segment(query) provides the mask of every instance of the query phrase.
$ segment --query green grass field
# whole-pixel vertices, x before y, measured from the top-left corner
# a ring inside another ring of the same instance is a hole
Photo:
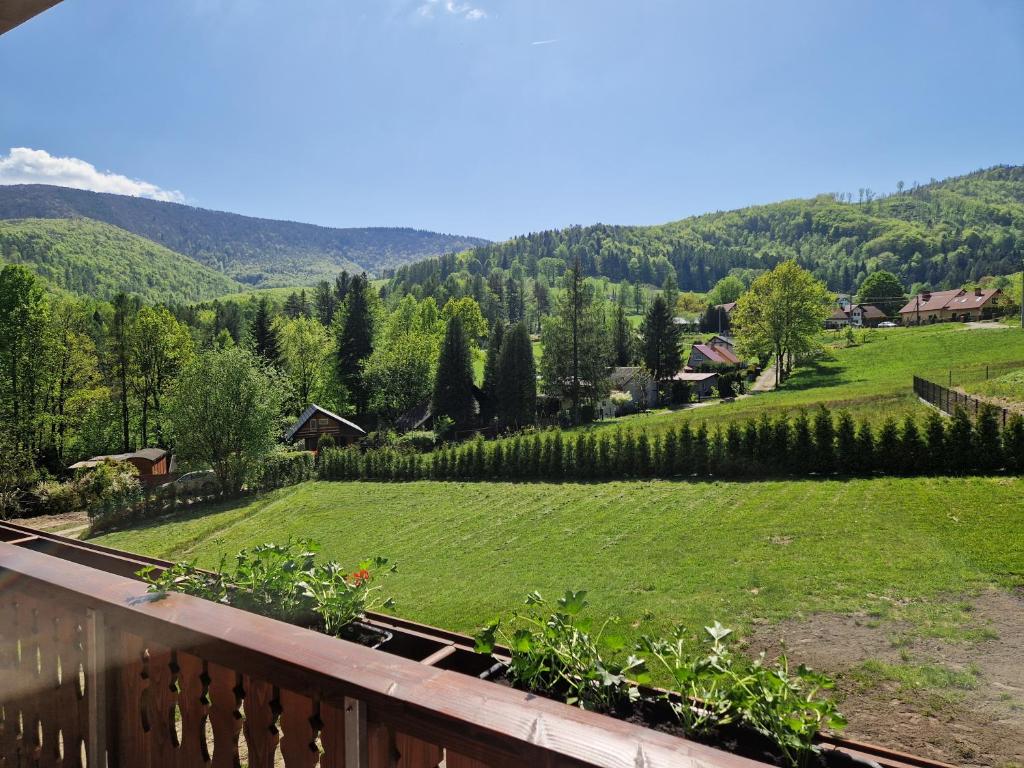
[[[325,555],[348,564],[376,554],[398,561],[401,570],[387,583],[401,615],[451,629],[469,631],[497,613],[516,607],[533,588],[552,596],[568,588],[587,589],[598,615],[619,615],[635,635],[681,622],[695,627],[716,620],[740,628],[820,611],[884,612],[990,586],[1024,586],[1024,517],[1021,513],[1022,480],[998,478],[945,479],[925,478],[839,481],[790,481],[750,483],[616,482],[597,484],[414,483],[404,484],[310,482],[238,504],[100,537],[98,542],[123,549],[210,565],[245,546],[307,535],[321,542]]]
[[[711,425],[758,416],[763,411],[776,415],[825,404],[832,409],[847,409],[857,418],[867,418],[877,423],[890,415],[899,417],[908,412],[924,414],[926,410],[912,392],[912,378],[916,374],[941,384],[966,385],[986,379],[986,369],[991,377],[1024,366],[1024,337],[1019,330],[1004,325],[988,329],[972,329],[960,324],[943,324],[929,327],[881,329],[855,332],[856,346],[849,347],[842,333],[825,333],[821,338],[827,349],[822,357],[797,369],[779,390],[708,407],[653,411],[646,414],[609,420],[603,424],[643,427],[654,433],[679,423],[680,419],[705,420]]]

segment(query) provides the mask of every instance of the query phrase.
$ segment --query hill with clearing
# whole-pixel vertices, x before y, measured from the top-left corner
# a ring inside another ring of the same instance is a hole
[[[611,226],[602,224],[535,233],[397,269],[391,288],[401,293],[416,286],[439,287],[451,273],[487,274],[496,269],[513,269],[517,263],[531,277],[559,272],[578,255],[587,274],[662,286],[667,274],[675,274],[680,289],[704,292],[732,270],[768,270],[783,260],[795,259],[835,291],[854,292],[869,271],[889,269],[908,287],[924,283],[935,289],[955,287],[988,275],[1001,276],[1020,270],[1024,244],[1024,166],[1000,166],[962,176],[901,189],[898,193],[878,198],[865,189],[856,195],[832,194],[697,216],[658,226]]]
[[[303,223],[256,218],[173,203],[45,185],[0,186],[0,219],[44,218],[49,219],[89,218],[117,226],[193,259],[247,285],[261,287],[314,284],[318,279],[332,279],[342,269],[375,273],[409,262],[483,244],[485,240],[406,228],[332,228]]]
[[[242,288],[237,282],[219,272],[146,239],[111,225],[87,219],[26,219],[22,220],[0,220],[0,263],[16,263],[28,266],[51,285],[75,294],[109,300],[120,291],[137,295],[149,302],[187,302],[212,298]]]

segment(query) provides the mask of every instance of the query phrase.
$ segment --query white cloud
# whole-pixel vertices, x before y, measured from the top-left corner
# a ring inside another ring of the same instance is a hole
[[[5,155],[0,155],[0,185],[29,184],[46,184],[174,202],[185,202],[185,197],[180,191],[163,189],[154,184],[106,171],[100,171],[90,163],[77,158],[52,156],[47,151],[15,146]]]
[[[552,44],[559,42],[559,39],[548,39],[544,40],[540,40],[531,42],[531,46],[540,46]]]
[[[478,8],[467,2],[458,2],[454,0],[427,0],[417,8],[419,15],[428,18],[434,17],[436,10],[441,9],[448,15],[458,16],[469,21],[477,21],[487,17],[487,13],[482,9]]]

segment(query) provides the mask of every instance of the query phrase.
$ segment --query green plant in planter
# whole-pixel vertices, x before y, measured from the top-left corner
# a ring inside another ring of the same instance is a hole
[[[306,538],[279,544],[265,544],[241,550],[236,556],[233,569],[228,569],[226,556],[213,571],[200,570],[194,563],[178,563],[162,571],[151,565],[138,572],[149,585],[149,591],[157,593],[180,592],[204,598],[294,624],[311,624],[321,619],[326,633],[337,635],[353,622],[362,618],[369,609],[393,606],[393,601],[379,597],[380,586],[372,584],[375,574],[386,567],[388,573],[396,571],[396,565],[387,566],[387,559],[378,557],[360,563],[354,572],[346,573],[337,562],[316,563],[316,544]]]
[[[684,727],[691,733],[705,733],[718,727],[735,723],[747,726],[773,741],[786,761],[793,766],[803,765],[817,750],[813,740],[822,727],[841,728],[847,724],[831,699],[820,695],[833,687],[833,681],[803,665],[792,671],[784,654],[773,664],[765,664],[764,654],[754,661],[731,651],[732,631],[715,622],[714,626],[706,628],[706,644],[700,652],[690,652],[684,639],[685,631],[681,626],[675,629],[669,639],[642,638],[637,649],[654,656],[672,677],[679,700],[669,700]]]
[[[387,566],[387,558],[377,557],[360,563],[355,572],[348,574],[342,571],[340,565],[333,561],[316,566],[312,575],[304,584],[305,595],[313,600],[316,612],[324,620],[324,632],[337,636],[349,625],[365,616],[366,611],[381,608],[391,608],[394,604],[393,598],[383,598],[376,594],[383,588],[378,585],[371,586],[374,572]],[[387,572],[395,572],[396,566],[392,563]]]
[[[605,654],[612,654],[625,648],[625,641],[605,632],[615,620],[607,619],[595,633],[591,619],[580,616],[587,604],[584,591],[568,591],[557,602],[554,612],[548,614],[547,603],[537,591],[528,595],[525,602],[530,611],[513,613],[508,630],[501,628],[501,619],[496,619],[480,630],[475,637],[477,652],[492,653],[499,639],[510,649],[509,679],[512,683],[531,691],[563,699],[566,703],[590,710],[607,712],[638,698],[636,683],[647,682],[648,675],[643,661],[631,655],[625,663],[612,662]]]

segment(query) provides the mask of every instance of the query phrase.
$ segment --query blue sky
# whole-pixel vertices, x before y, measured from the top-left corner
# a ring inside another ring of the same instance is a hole
[[[574,224],[666,222],[692,214],[831,191],[892,190],[898,180],[923,182],[999,163],[1024,163],[1024,2],[684,2],[677,0],[259,0],[69,0],[0,38],[0,180],[17,181],[47,173],[86,186],[178,199],[203,207],[338,226],[401,225],[501,239],[523,232]],[[13,156],[10,147],[37,150]]]

